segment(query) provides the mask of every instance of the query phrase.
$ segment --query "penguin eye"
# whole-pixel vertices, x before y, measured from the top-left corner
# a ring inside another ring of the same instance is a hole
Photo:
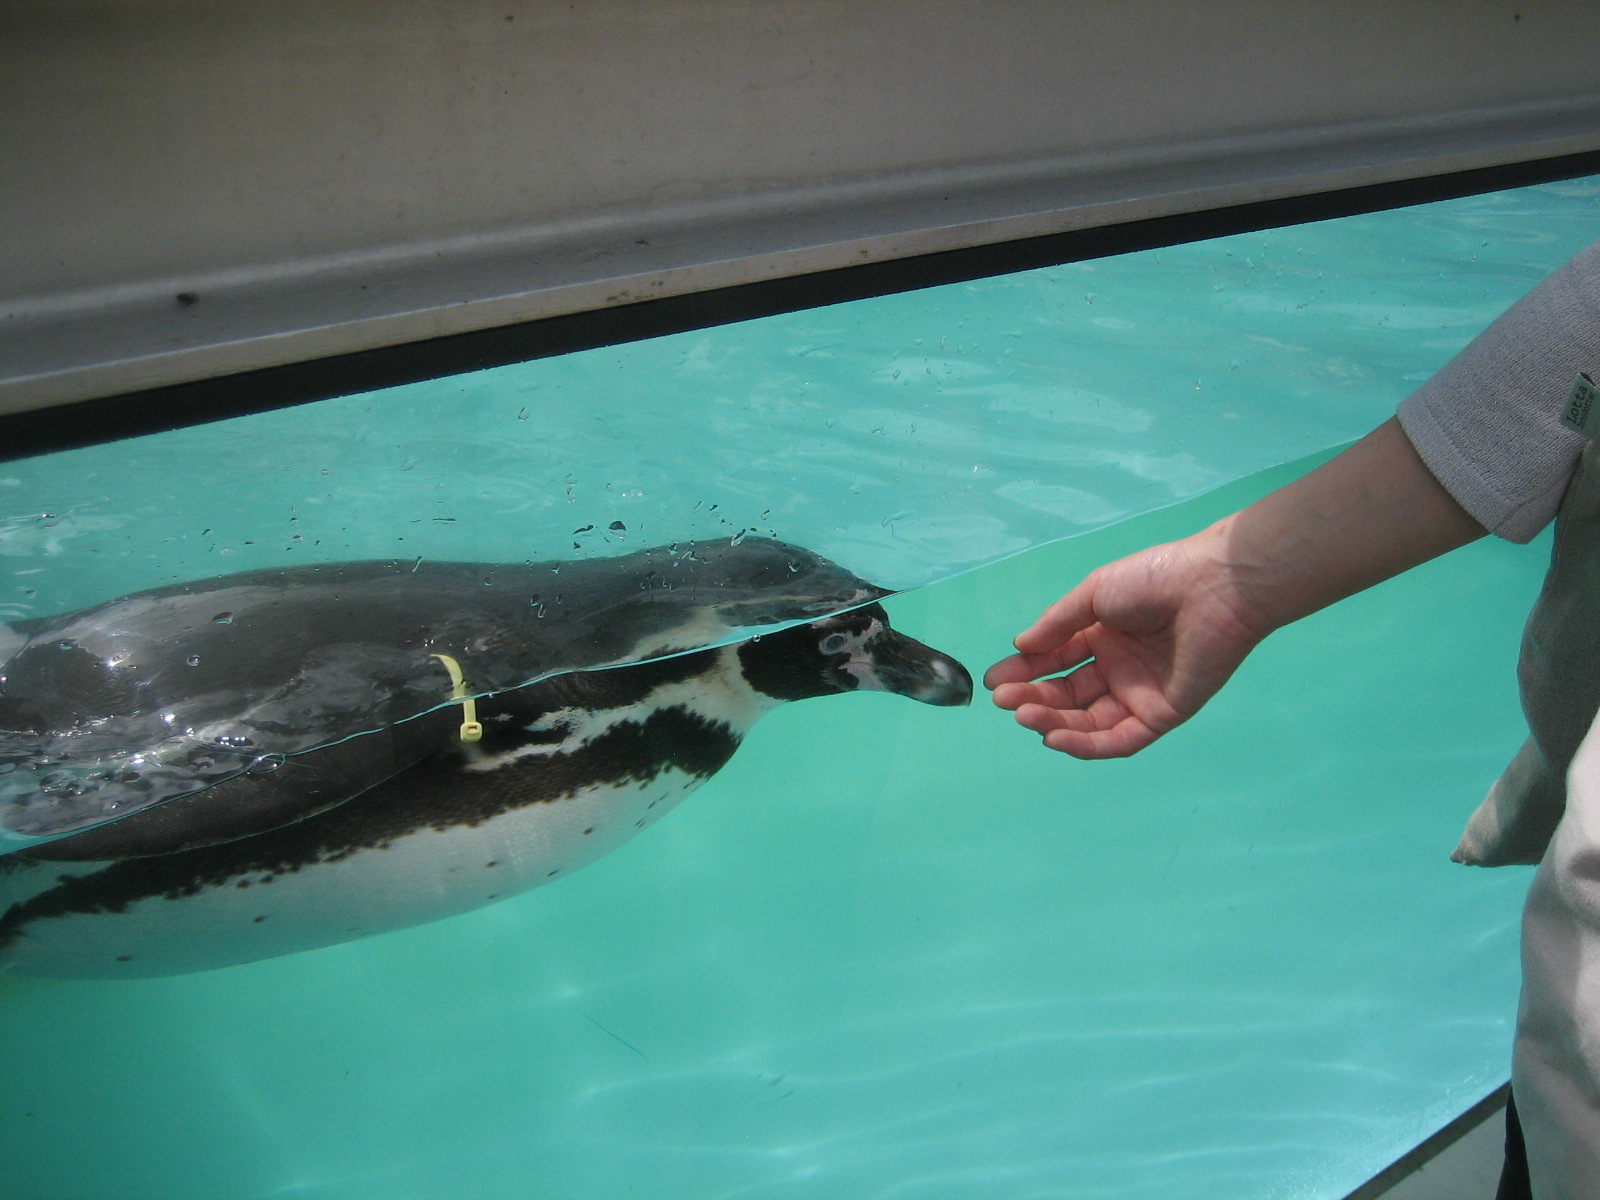
[[[847,635],[840,633],[833,633],[822,639],[819,645],[821,652],[826,655],[831,655],[842,652],[847,648],[849,641]]]

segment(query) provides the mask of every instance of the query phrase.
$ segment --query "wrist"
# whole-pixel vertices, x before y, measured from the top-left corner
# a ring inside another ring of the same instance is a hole
[[[1238,611],[1263,635],[1483,535],[1486,531],[1454,501],[1422,462],[1396,421],[1392,420],[1313,471],[1203,532],[1218,572]]]
[[[1301,615],[1287,585],[1293,580],[1282,578],[1283,560],[1261,546],[1239,528],[1240,513],[1235,513],[1192,536],[1183,545],[1206,592],[1213,598],[1213,611],[1220,609],[1234,625],[1238,634],[1254,644]]]

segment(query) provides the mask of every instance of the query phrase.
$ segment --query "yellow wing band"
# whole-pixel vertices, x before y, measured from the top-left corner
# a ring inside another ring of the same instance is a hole
[[[455,658],[444,654],[431,655],[443,663],[452,681],[451,699],[461,704],[464,719],[459,731],[459,739],[464,742],[475,742],[481,740],[483,733],[483,726],[477,719],[475,700],[468,692],[461,667]]]

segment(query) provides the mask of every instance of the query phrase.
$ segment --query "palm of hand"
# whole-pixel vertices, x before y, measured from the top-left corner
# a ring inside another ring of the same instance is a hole
[[[1100,569],[1051,607],[1015,641],[1020,652],[994,665],[985,678],[997,707],[1015,711],[1017,723],[1042,735],[1047,747],[1084,758],[1122,757],[1139,751],[1193,715],[1230,676],[1258,639],[1210,574],[1208,564],[1180,544],[1150,550]]]

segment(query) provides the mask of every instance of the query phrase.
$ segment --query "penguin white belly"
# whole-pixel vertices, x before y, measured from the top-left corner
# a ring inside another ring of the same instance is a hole
[[[120,909],[66,911],[20,922],[0,955],[0,972],[61,977],[127,978],[188,972],[254,961],[407,927],[475,909],[556,879],[606,854],[662,816],[704,780],[670,768],[646,784],[588,787],[563,800],[515,809],[475,826],[424,827],[379,847],[367,847],[295,870],[239,872],[187,891],[151,895],[129,901]],[[0,911],[48,892],[67,876],[85,882],[116,864],[41,861],[0,876]]]

